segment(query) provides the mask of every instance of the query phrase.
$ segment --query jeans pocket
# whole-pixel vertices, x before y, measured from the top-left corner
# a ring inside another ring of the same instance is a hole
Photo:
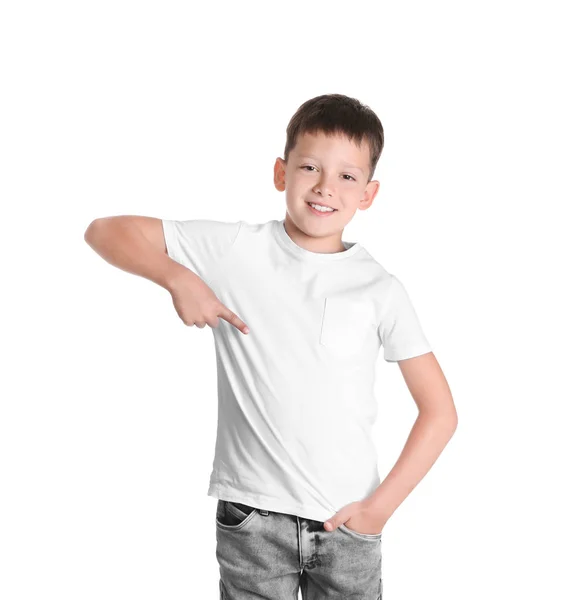
[[[250,522],[257,513],[257,509],[253,507],[237,502],[224,500],[219,499],[216,512],[216,523],[220,528],[227,529],[240,529]]]
[[[355,531],[351,529],[344,524],[340,524],[338,528],[360,539],[368,541],[376,541],[382,539],[382,532],[374,534],[367,534]]]

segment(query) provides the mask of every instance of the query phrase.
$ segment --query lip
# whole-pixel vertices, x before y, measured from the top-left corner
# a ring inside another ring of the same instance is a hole
[[[336,211],[337,213],[337,209],[332,210],[334,211],[329,211],[325,212],[319,211],[310,206],[309,202],[306,202],[307,205],[309,209],[313,214],[318,216],[321,217],[327,217],[333,215]],[[322,206],[327,206],[316,202],[314,202],[314,204],[318,204]]]

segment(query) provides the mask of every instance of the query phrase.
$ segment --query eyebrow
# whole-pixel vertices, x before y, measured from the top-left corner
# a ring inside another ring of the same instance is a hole
[[[353,165],[349,163],[343,163],[344,166],[351,168],[356,169],[360,171],[364,174],[364,171],[359,167],[355,165]],[[300,159],[307,158],[316,160],[320,160],[316,157],[311,155],[303,155],[299,157]]]

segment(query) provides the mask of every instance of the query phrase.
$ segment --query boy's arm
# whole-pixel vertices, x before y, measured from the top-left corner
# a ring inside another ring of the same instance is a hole
[[[387,520],[429,471],[456,430],[458,419],[450,389],[438,362],[433,353],[429,352],[419,356],[397,362],[414,401],[419,409],[419,413],[401,454],[389,474],[366,501],[383,523]]]
[[[101,256],[109,263],[125,271],[148,279],[167,289],[171,294],[174,306],[180,318],[186,325],[204,328],[207,324],[211,327],[218,327],[220,317],[245,334],[249,332],[248,327],[238,316],[221,302],[209,286],[193,271],[170,257],[164,236],[162,219],[140,216],[114,216],[94,220],[88,227],[84,235],[85,241]]]
[[[399,366],[409,390],[419,410],[419,414],[412,428],[402,452],[394,466],[387,476],[371,495],[363,500],[351,503],[339,511],[327,521],[331,526],[324,524],[325,529],[330,531],[344,523],[350,528],[362,533],[376,534],[382,531],[387,521],[401,504],[428,472],[456,430],[458,420],[456,411],[448,384],[432,351],[418,356],[398,361]]]
[[[146,278],[171,291],[172,285],[180,276],[198,276],[189,269],[174,260],[168,256],[161,219],[151,217],[126,215],[101,218],[95,219],[88,227],[84,235],[85,241],[103,258],[110,264],[130,273]]]

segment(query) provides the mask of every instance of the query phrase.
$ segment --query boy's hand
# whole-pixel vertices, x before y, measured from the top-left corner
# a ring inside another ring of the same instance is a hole
[[[245,334],[249,333],[249,329],[241,319],[223,304],[219,300],[210,287],[198,276],[187,269],[183,274],[171,282],[168,289],[171,294],[174,306],[181,320],[187,325],[202,328],[207,324],[212,328],[219,327],[219,317],[225,320]]]
[[[381,533],[387,521],[385,517],[369,503],[365,500],[350,503],[337,512],[334,516],[328,519],[324,524],[324,528],[328,531],[333,531],[342,524],[348,528],[358,533],[369,534],[377,534]]]

